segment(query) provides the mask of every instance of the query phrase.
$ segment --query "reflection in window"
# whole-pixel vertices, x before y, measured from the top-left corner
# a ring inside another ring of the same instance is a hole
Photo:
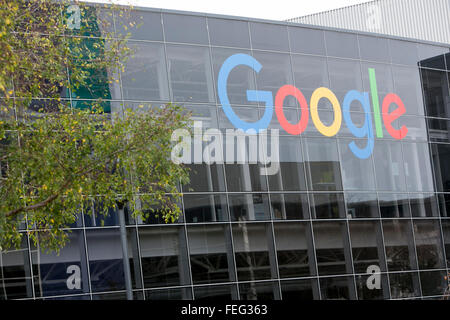
[[[243,283],[239,285],[240,299],[243,300],[257,300],[261,301],[280,300],[279,288],[278,283],[274,282],[260,282],[258,283],[252,282],[250,283]]]
[[[450,217],[450,194],[440,194],[439,196],[438,194],[439,200],[439,205],[440,213],[441,217]]]
[[[422,83],[426,107],[427,115],[431,117],[446,118],[450,117],[448,105],[450,101],[447,73],[442,71],[433,70],[421,69]]]
[[[80,231],[72,231],[68,244],[61,250],[59,256],[55,253],[47,254],[37,248],[32,251],[33,272],[35,275],[34,284],[35,282],[35,293],[37,297],[77,294],[89,292],[88,276],[84,240],[84,234]]]
[[[127,62],[122,75],[123,98],[131,100],[156,101],[165,101],[169,100],[169,92],[166,65],[165,64],[164,49],[163,44],[139,42],[133,42],[128,45],[135,51]]]
[[[379,222],[365,221],[367,222],[351,221],[349,223],[352,252],[355,273],[359,273],[363,274],[367,273],[368,267],[375,265],[379,267],[382,272],[386,270],[384,259],[384,252],[381,228]]]
[[[155,290],[149,290],[145,291],[145,300],[192,300],[192,294],[191,287],[187,287],[189,288],[174,288]]]
[[[345,190],[361,191],[366,190],[368,191],[375,190],[376,186],[375,185],[374,168],[372,156],[365,160],[357,158],[350,149],[349,145],[353,142],[361,149],[365,148],[367,144],[367,140],[341,139],[339,141],[340,154],[342,170],[342,178]]]
[[[410,211],[409,200],[409,196],[406,194],[381,193],[380,193],[378,195],[379,200],[379,204],[382,218],[398,218],[409,217],[411,216]]]
[[[250,29],[252,45],[253,49],[263,49],[279,51],[289,52],[289,43],[288,36],[287,27],[282,25],[269,24],[265,23],[258,23],[250,22]]]
[[[211,65],[208,47],[179,46],[177,45],[167,45],[168,72],[170,77],[170,84],[174,102],[214,102],[214,96],[213,81],[211,71]]]
[[[191,270],[194,284],[205,284],[229,282],[234,280],[231,271],[233,266],[231,252],[231,237],[228,225],[216,225],[214,226],[188,226],[188,232],[189,248],[190,256]]]
[[[391,298],[394,299],[408,298],[413,297],[420,296],[420,292],[419,281],[417,273],[392,273],[394,274],[389,274],[389,278],[391,290]]]
[[[227,200],[226,195],[206,195],[184,195],[184,206],[185,220],[189,223],[206,222],[229,221],[228,214]]]
[[[305,223],[275,223],[274,228],[275,238],[280,278],[292,278],[315,275],[316,273],[314,259],[314,254],[312,246],[312,237],[310,225]]]
[[[163,13],[163,21],[165,36],[165,40],[169,42],[180,42],[184,43],[205,44],[209,44],[206,22],[206,17],[186,15],[172,14]]]
[[[433,118],[429,118],[428,121],[428,129],[429,137],[430,141],[435,142],[443,142],[450,143],[450,121],[448,120],[442,120]]]
[[[219,286],[210,286],[194,287],[195,300],[222,300],[220,301],[227,300],[237,300],[237,289],[235,285],[223,285]]]
[[[306,220],[310,218],[309,210],[308,199],[306,194],[271,194],[270,197],[271,206],[273,215],[273,219],[278,220]]]
[[[383,229],[388,269],[390,271],[400,271],[416,269],[415,262],[416,264],[414,242],[411,226],[411,221],[407,220],[394,220],[392,221],[383,221]]]
[[[433,194],[410,194],[410,203],[412,215],[414,217],[438,217],[439,215],[438,208],[435,195]]]
[[[223,165],[217,164],[208,165],[206,164],[190,164],[185,166],[189,169],[190,181],[188,185],[183,186],[183,192],[206,192],[221,191],[225,191],[225,186],[223,170]]]
[[[399,142],[376,140],[373,155],[375,164],[377,185],[377,189],[383,191],[404,191],[406,188],[405,184],[404,163],[401,146]]]
[[[124,13],[115,14],[116,26],[116,32],[125,36],[130,32],[130,39],[139,40],[144,40],[163,41],[163,35],[161,19],[161,14],[158,12],[154,12],[139,10],[140,11],[130,10]]]
[[[120,234],[118,229],[106,229],[102,230],[86,230],[86,236],[88,253],[89,267],[91,286],[93,292],[112,291],[116,291],[125,290],[125,284],[123,266],[123,259],[121,247]]]
[[[301,144],[301,140],[294,137],[280,137],[279,142],[279,152],[280,168],[276,175],[268,175],[269,190],[273,191],[299,191],[306,190],[305,174],[304,169],[304,165]],[[271,150],[271,145],[269,142],[269,147]]]
[[[348,246],[348,237],[346,224],[343,222],[314,222],[313,224],[314,236],[317,260],[317,264],[319,275],[335,275],[351,273],[350,254]]]
[[[335,191],[342,190],[342,185],[340,167],[336,141],[332,139],[318,139],[308,138],[306,140],[307,160],[306,164],[307,174],[310,190],[319,191]]]
[[[388,40],[384,38],[364,36],[362,35],[358,35],[359,45],[362,60],[375,61],[388,63],[390,62],[389,49],[389,45]]]
[[[305,97],[309,102],[310,96],[315,89],[322,87],[329,87],[329,79],[328,75],[327,62],[325,57],[312,56],[302,55],[292,55],[292,66],[294,74],[295,86],[300,89],[305,96]],[[302,47],[308,47],[310,46],[305,46],[302,43]],[[307,93],[310,93],[308,97]]]
[[[235,47],[246,48],[250,48],[249,26],[247,21],[243,21],[224,19],[220,19],[208,17],[208,28],[211,44],[211,45],[216,46]]]
[[[422,296],[433,296],[444,295],[448,286],[447,277],[448,277],[447,272],[443,271],[436,271],[432,272],[420,272],[420,277],[422,292]]]
[[[341,194],[310,194],[311,215],[315,219],[337,219],[346,217],[345,213],[344,196]]]
[[[450,267],[450,221],[448,220],[443,220],[442,222],[442,226],[444,242],[445,252],[447,260],[447,267]]]
[[[389,297],[389,289],[387,283],[387,277],[385,274],[381,274],[381,289],[376,288],[372,289],[369,289],[367,283],[372,283],[371,278],[370,280],[370,275],[358,275],[355,277],[356,285],[358,296],[358,300],[382,300]],[[384,291],[386,292],[386,296],[384,295]]]
[[[414,231],[417,254],[419,268],[422,270],[445,268],[443,248],[442,247],[441,235],[438,221],[420,221],[416,220],[414,223]]]
[[[424,108],[423,103],[422,88],[419,71],[417,67],[411,68],[412,67],[393,66],[392,68],[394,80],[394,91],[402,100],[405,106],[406,110],[406,115],[424,115]],[[393,110],[398,107],[394,104],[390,106],[389,110]]]
[[[405,162],[404,166],[408,191],[413,192],[434,191],[432,175],[429,147],[427,143],[403,143],[403,150]]]
[[[268,196],[264,194],[241,194],[237,195],[231,194],[229,196],[229,202],[231,217],[232,221],[245,221],[266,220],[270,220],[270,213]]]
[[[259,164],[225,164],[226,177],[231,177],[227,181],[228,192],[237,192],[266,191],[267,187],[266,176],[261,174],[261,169],[263,169],[263,166]]]
[[[439,192],[450,192],[450,145],[442,144],[431,144],[432,151],[432,155],[434,164],[434,171],[436,186]]]
[[[419,62],[418,50],[417,43],[413,42],[393,40],[391,39],[389,40],[391,59],[391,63],[397,64],[417,66]]]
[[[372,193],[373,194],[353,193],[346,193],[345,195],[347,207],[347,213],[348,217],[357,218],[376,218],[380,216],[379,214],[378,207],[377,195]]]
[[[238,280],[241,281],[250,281],[268,279],[272,279],[271,264],[271,258],[269,257],[274,255],[268,251],[274,246],[270,243],[272,240],[272,232],[269,224],[257,224],[241,223],[233,225],[233,236],[235,256]]]
[[[324,32],[321,30],[305,28],[306,27],[299,27],[289,26],[288,29],[291,51],[293,53],[315,54],[320,55],[325,55],[325,49]],[[306,42],[309,45],[305,45]]]
[[[0,300],[8,300],[26,298],[33,298],[32,279],[27,236],[23,234],[22,241],[19,249],[15,250],[3,251],[0,252]],[[34,282],[38,283],[40,279],[35,276]],[[37,296],[40,291],[35,290]]]
[[[282,299],[288,301],[293,301],[314,300],[319,300],[318,284],[316,279],[306,279],[304,280],[291,280],[281,281]]]
[[[350,58],[359,59],[359,55],[358,40],[356,34],[340,32],[325,31],[325,37],[327,53],[329,56],[346,58]]]
[[[320,278],[320,284],[321,296],[322,300],[350,300],[355,296],[354,291],[354,281],[353,277],[338,277],[334,278]]]
[[[183,228],[170,226],[165,227],[147,227],[139,229],[139,239],[141,250],[141,259],[143,278],[145,288],[175,286],[190,284],[188,265],[185,235]]]
[[[343,101],[345,96],[349,90],[355,90],[362,91],[363,87],[362,79],[361,66],[359,61],[346,60],[329,58],[328,63],[329,73],[331,88],[336,95],[339,101]],[[339,44],[340,47],[345,47],[341,44]]]

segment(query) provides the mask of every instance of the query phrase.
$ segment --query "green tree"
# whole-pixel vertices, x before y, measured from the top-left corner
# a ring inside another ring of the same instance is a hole
[[[111,5],[106,9],[102,7],[62,1],[38,0],[0,0],[0,94],[1,98],[0,113],[0,250],[20,246],[24,224],[29,237],[42,248],[57,251],[64,246],[68,238],[68,226],[74,223],[80,212],[88,212],[92,203],[102,208],[102,214],[107,215],[108,209],[126,203],[136,216],[146,217],[153,212],[144,208],[158,208],[158,212],[167,223],[176,220],[180,212],[177,201],[180,196],[177,185],[188,181],[187,169],[170,161],[172,147],[171,134],[174,130],[188,126],[189,116],[180,107],[170,104],[163,107],[140,106],[137,110],[125,110],[121,113],[111,113],[109,87],[118,81],[116,70],[123,70],[127,58],[132,52],[127,46],[127,35],[113,33],[111,25],[111,14],[126,15],[128,9]],[[67,97],[89,99],[75,104]],[[131,21],[128,27],[134,26]]]

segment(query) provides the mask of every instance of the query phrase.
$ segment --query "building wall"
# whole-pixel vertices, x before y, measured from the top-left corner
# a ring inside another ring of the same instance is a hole
[[[292,22],[354,30],[370,32],[443,43],[450,43],[450,0],[378,0],[343,8],[291,19],[287,20]]]
[[[260,175],[261,164],[191,164],[191,185],[181,187],[184,194],[181,204],[184,214],[176,223],[167,225],[157,218],[135,221],[128,213],[127,230],[133,288],[135,299],[200,299],[204,298],[263,299],[441,299],[447,285],[445,278],[450,264],[450,168],[449,47],[317,28],[239,18],[149,10],[135,11],[132,18],[144,23],[139,29],[131,29],[130,45],[136,52],[120,76],[120,83],[110,86],[108,103],[113,113],[148,103],[155,107],[173,101],[194,112],[194,120],[203,121],[203,127],[223,130],[234,127],[227,117],[217,93],[218,73],[225,60],[235,54],[249,54],[263,65],[259,74],[246,67],[237,67],[228,78],[228,95],[235,112],[244,120],[254,122],[265,112],[265,105],[248,101],[246,94],[247,89],[271,92],[273,96],[286,84],[298,87],[309,103],[313,91],[321,86],[331,88],[341,104],[349,90],[370,92],[369,68],[375,69],[380,103],[390,93],[398,94],[404,102],[406,111],[393,125],[397,129],[406,126],[409,130],[404,140],[395,139],[383,128],[383,137],[375,137],[373,154],[365,161],[356,157],[348,147],[354,141],[361,149],[368,144],[368,137],[356,138],[344,121],[337,136],[326,138],[318,132],[311,120],[302,135],[292,136],[282,129],[275,113],[268,129],[280,129],[280,171],[274,176]],[[119,299],[126,298],[118,220],[113,209],[103,225],[93,205],[92,211],[80,213],[78,221],[71,227],[71,243],[57,256],[43,253],[27,239],[25,225],[22,249],[0,254],[0,299]],[[284,103],[284,114],[292,124],[300,120],[301,113],[296,100],[287,98]],[[319,105],[319,116],[325,125],[330,125],[334,118],[331,106],[324,98]],[[359,127],[363,127],[369,116],[356,102],[351,109],[351,119]],[[87,106],[92,97],[70,94],[71,107]],[[369,289],[371,265],[380,269],[380,287]],[[115,25],[118,29],[122,19],[115,17]]]

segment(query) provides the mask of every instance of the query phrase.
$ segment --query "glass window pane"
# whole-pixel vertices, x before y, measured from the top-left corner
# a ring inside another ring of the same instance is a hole
[[[169,92],[164,53],[164,48],[162,44],[139,42],[130,42],[129,46],[134,52],[126,64],[122,77],[122,83],[124,99],[134,100],[153,101],[169,100]]]
[[[241,300],[254,300],[265,301],[278,300],[279,294],[279,287],[277,282],[252,282],[250,283],[244,283],[239,285],[240,297]]]
[[[450,121],[448,120],[443,120],[431,118],[429,118],[428,121],[428,129],[429,137],[430,141],[435,142],[441,142],[450,143]]]
[[[163,34],[161,20],[161,14],[157,12],[152,12],[140,10],[130,10],[125,12],[119,12],[115,14],[116,28],[116,32],[125,36],[130,33],[129,39],[163,41]]]
[[[294,74],[295,86],[301,90],[307,100],[310,101],[310,98],[314,90],[321,87],[329,87],[329,79],[328,72],[327,61],[325,57],[310,56],[306,56],[294,54],[292,57],[292,66]],[[319,107],[323,105],[320,103]]]
[[[173,288],[158,290],[149,290],[145,291],[145,300],[192,300],[192,292],[191,287],[187,287],[189,288]]]
[[[223,165],[217,164],[208,165],[206,164],[190,164],[185,166],[189,169],[189,173],[190,179],[189,184],[183,186],[183,192],[206,192],[221,191],[225,191],[225,185],[223,169]]]
[[[380,193],[378,195],[381,214],[381,218],[398,218],[409,217],[411,216],[410,209],[409,200],[409,196],[406,194],[381,193]]]
[[[405,220],[394,220],[390,221],[383,221],[383,230],[388,269],[390,271],[400,271],[416,269],[416,263],[414,241],[411,226],[411,221]]]
[[[328,58],[328,64],[331,88],[337,97],[339,101],[344,101],[344,98],[348,91],[353,90],[362,91],[363,87],[361,69],[361,65],[359,61],[352,61],[348,60]]]
[[[394,86],[391,65],[387,64],[378,63],[370,62],[362,62],[361,65],[364,88],[365,92],[371,92],[371,84],[369,74],[369,68],[375,69],[376,81],[380,104],[380,109],[384,98],[387,94],[394,92]]]
[[[440,216],[443,217],[450,217],[450,194],[442,194],[438,195],[439,200],[439,204]]]
[[[248,192],[252,191],[256,192],[261,191],[266,191],[267,187],[266,176],[261,174],[262,166],[257,164],[225,164],[226,177],[233,177],[233,179],[227,179],[227,186],[229,192]]]
[[[314,219],[342,219],[346,218],[345,209],[344,198],[343,194],[322,194],[310,194],[310,198],[311,214]]]
[[[401,150],[401,144],[398,142],[376,140],[374,150],[374,160],[376,173],[377,189],[381,191],[406,191],[404,167],[404,162]]]
[[[422,296],[442,296],[445,294],[449,284],[447,280],[448,276],[447,272],[443,271],[437,271],[433,272],[421,272],[420,277],[422,292]]]
[[[394,40],[390,39],[389,41],[391,58],[391,62],[395,64],[411,65],[416,66],[418,65],[419,61],[417,43],[413,42],[402,41]]]
[[[314,251],[313,253],[310,225],[306,223],[275,223],[274,228],[275,240],[277,253],[279,272],[280,278],[292,278],[315,275],[316,273],[314,265]]]
[[[389,292],[387,278],[386,274],[380,274],[381,280],[381,287],[379,288],[376,287],[374,288],[368,286],[368,282],[371,283],[370,275],[357,275],[355,278],[358,296],[358,300],[385,300],[384,291]]]
[[[255,71],[251,68],[245,66],[241,66],[234,69],[229,75],[227,83],[227,88],[228,98],[231,105],[237,104],[242,105],[257,105],[257,102],[250,102],[247,98],[247,90],[256,90],[256,86]],[[219,48],[212,48],[212,55],[214,70],[214,80],[217,84],[218,76],[224,62],[233,55],[238,54],[246,54],[251,56],[251,52],[246,50],[242,50]],[[218,103],[221,103],[219,99],[217,94],[217,99]]]
[[[413,192],[434,191],[434,185],[433,180],[429,147],[427,143],[403,143],[403,150],[405,162],[404,166],[408,191]]]
[[[271,194],[270,197],[272,211],[273,215],[273,219],[278,220],[306,220],[310,218],[309,209],[308,198],[306,194]]]
[[[345,222],[313,222],[314,236],[317,260],[317,264],[319,275],[337,275],[351,273],[348,265],[350,261],[350,257],[347,253],[347,258],[345,251],[349,251],[349,249],[345,247],[346,239],[348,239],[347,228]]]
[[[314,54],[321,55],[325,55],[325,49],[324,32],[321,30],[311,29],[303,27],[293,27],[289,26],[288,28],[291,52],[296,53]]]
[[[320,278],[320,287],[322,300],[351,300],[351,291],[354,291],[354,281],[353,277],[338,277],[334,278]]]
[[[448,48],[440,47],[431,45],[423,44],[418,44],[418,51],[420,62],[421,67],[431,68],[444,70],[446,69],[445,64],[445,54],[448,53]]]
[[[359,55],[358,40],[356,34],[350,33],[339,32],[325,31],[325,37],[327,52],[328,56],[348,58],[359,59]]]
[[[268,196],[264,194],[229,194],[229,202],[231,217],[232,221],[262,221],[271,219]]]
[[[344,190],[361,191],[366,190],[371,191],[376,189],[375,182],[373,159],[371,155],[368,159],[363,160],[355,156],[349,146],[353,142],[360,148],[365,148],[368,142],[366,140],[344,139],[340,139],[338,140],[340,151],[340,155],[342,171],[342,175]]]
[[[390,285],[391,289],[391,298],[396,299],[415,297],[420,296],[419,281],[417,273],[396,273],[392,274],[389,274]]]
[[[278,25],[265,23],[258,23],[250,22],[250,28],[252,45],[253,49],[265,49],[279,51],[289,52],[289,42],[288,38],[287,27],[282,25]]]
[[[231,257],[231,239],[229,225],[216,225],[212,226],[188,226],[188,236],[190,257],[191,271],[194,284],[205,284],[229,282],[233,280],[231,271],[232,265],[232,261],[228,261]]]
[[[276,175],[268,175],[269,190],[274,191],[302,191],[306,190],[305,174],[301,140],[295,137],[285,137],[283,136],[279,138],[279,169]],[[269,147],[271,150],[271,143],[269,143]]]
[[[198,195],[191,195],[185,194],[183,198],[184,202],[185,221],[188,223],[207,222],[213,222],[228,221],[228,211],[227,200],[226,195],[214,195],[210,194]]]
[[[174,45],[167,45],[168,70],[170,78],[170,84],[174,102],[214,102],[214,89],[212,75],[212,70],[209,51],[210,50],[206,47],[180,46]]]
[[[414,230],[416,247],[419,267],[422,270],[440,269],[445,268],[444,255],[442,245],[439,221],[416,221],[414,223]]]
[[[145,288],[175,286],[190,284],[188,266],[186,242],[184,230],[180,227],[167,226],[165,227],[149,227],[139,228],[139,239],[141,251],[141,260],[144,285]]]
[[[358,35],[359,45],[361,55],[361,59],[371,61],[385,62],[388,63],[390,62],[389,49],[389,45],[388,40],[383,38],[373,37]]]
[[[123,266],[123,259],[121,247],[120,233],[118,229],[106,229],[100,230],[86,230],[86,236],[88,253],[91,287],[93,292],[101,292],[125,290],[125,284]]]
[[[371,221],[360,222],[350,221],[349,223],[351,244],[352,248],[353,260],[355,273],[359,273],[364,274],[368,273],[368,268],[371,266],[378,266],[383,271],[387,271],[384,262],[384,251],[381,226],[379,222]]]
[[[398,66],[393,66],[392,70],[394,81],[394,91],[402,100],[405,106],[406,111],[405,114],[408,115],[424,115],[424,108],[423,101],[422,88],[419,69],[417,68]],[[389,109],[391,111],[397,108],[396,104],[392,104]]]
[[[450,145],[444,144],[431,144],[432,151],[432,155],[434,163],[434,174],[436,183],[437,191],[442,192],[450,192]]]
[[[271,233],[272,231],[269,224],[260,224],[241,223],[232,225],[236,266],[238,279],[240,281],[252,281],[272,278],[270,257],[268,257],[274,253],[269,253],[269,245],[268,241],[272,240]]]
[[[427,141],[428,137],[426,123],[426,119],[423,117],[407,116],[403,116],[397,120],[400,127],[404,126],[408,128],[408,132],[404,140],[407,141],[409,140],[414,141]]]
[[[434,70],[421,69],[421,76],[427,114],[427,116],[433,117],[446,118],[450,118],[450,112],[448,106],[450,99],[449,86],[448,81],[447,72]]]
[[[241,21],[224,19],[220,19],[212,18],[208,17],[208,26],[211,44],[212,45],[231,47],[250,48],[250,44],[249,29],[247,21]]]
[[[450,266],[450,220],[443,220],[442,223],[443,236],[444,240],[445,253],[447,261],[447,268],[449,268]]]
[[[183,43],[204,44],[208,44],[208,36],[205,17],[194,16],[163,13],[163,22],[164,26],[165,38],[167,42],[179,42]]]
[[[436,196],[433,194],[410,194],[410,203],[412,215],[414,217],[439,217],[439,213],[438,208]]]
[[[223,301],[230,300],[237,300],[237,289],[235,285],[223,285],[219,286],[210,286],[194,287],[195,300],[215,300],[215,301],[219,300]]]
[[[336,140],[332,139],[317,139],[309,138],[305,140],[306,142],[306,149],[307,161],[306,165],[307,171],[307,176],[310,190],[319,191],[335,191],[342,190],[342,185],[340,167],[338,154]]]
[[[297,301],[314,300],[318,300],[318,284],[316,279],[307,279],[303,280],[291,280],[281,281],[282,299],[286,301],[294,301],[299,302]]]
[[[346,193],[345,195],[347,207],[347,213],[348,217],[357,218],[378,218],[380,215],[378,209],[378,201],[376,193],[365,194],[363,193]]]

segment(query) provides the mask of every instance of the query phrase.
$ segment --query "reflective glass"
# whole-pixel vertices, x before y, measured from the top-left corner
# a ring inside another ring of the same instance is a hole
[[[314,251],[312,247],[312,235],[310,225],[306,223],[285,223],[283,222],[274,224],[274,231],[277,254],[279,273],[280,278],[292,278],[315,275],[316,271],[314,265]]]
[[[260,224],[241,223],[232,225],[234,248],[238,281],[250,281],[268,279],[273,278],[271,267],[271,260],[274,259],[269,257],[274,253],[269,252],[271,247],[273,250],[272,237],[272,232],[270,224]],[[243,293],[241,290],[241,296]]]
[[[423,44],[418,44],[418,51],[420,62],[420,66],[424,67],[444,70],[446,69],[445,62],[445,54],[448,53],[448,48],[440,47],[431,45]]]
[[[166,45],[168,70],[173,101],[178,102],[215,102],[211,63],[209,51],[207,47]]]
[[[429,137],[430,141],[435,142],[441,142],[450,143],[450,120],[443,120],[431,118],[429,118],[428,121],[428,129]]]
[[[245,48],[250,48],[250,44],[249,27],[247,22],[243,21],[224,19],[210,18],[208,17],[207,23],[210,37],[211,45],[216,46],[236,47]]]
[[[391,290],[391,297],[394,299],[400,299],[420,296],[420,291],[418,275],[417,273],[395,273],[393,274],[389,274],[389,278]]]
[[[450,266],[450,220],[443,220],[442,223],[442,227],[444,243],[445,253],[447,261],[447,268],[449,268]]]
[[[145,288],[174,286],[185,285],[190,283],[188,264],[186,241],[184,229],[180,227],[167,226],[165,227],[149,227],[139,228],[139,239],[141,251],[141,259],[143,278]]]
[[[441,217],[445,217],[449,218],[450,216],[450,194],[441,194],[439,195],[438,196],[439,205],[440,215]]]
[[[438,221],[422,221],[416,220],[414,223],[414,231],[417,255],[419,268],[423,270],[440,269],[445,268],[444,256],[441,237],[441,232],[437,231],[441,228]]]
[[[409,201],[407,194],[380,193],[378,194],[381,216],[383,218],[396,218],[411,217]]]
[[[126,63],[124,70],[121,75],[122,80],[123,96],[124,99],[150,101],[165,101],[169,100],[169,91],[165,58],[164,48],[162,44],[154,43],[134,42],[128,44],[134,52],[130,58]]]
[[[320,278],[320,284],[321,296],[322,300],[351,300],[354,295],[354,281],[353,277],[332,277],[330,278]]]
[[[446,144],[431,144],[433,163],[434,161],[434,174],[436,183],[437,191],[442,192],[450,192],[450,145]]]
[[[291,280],[281,281],[282,299],[286,301],[297,301],[318,300],[318,284],[316,279],[306,279],[304,280]]]
[[[434,191],[434,185],[433,181],[429,145],[426,143],[403,143],[403,151],[405,163],[404,164],[407,188],[411,192]]]
[[[233,280],[232,265],[231,240],[230,229],[229,225],[216,225],[215,227],[207,226],[188,226],[188,235],[191,270],[194,284],[205,284],[229,282]]]
[[[192,300],[192,292],[191,287],[187,287],[189,288],[173,288],[157,290],[149,290],[145,291],[145,300]]]
[[[201,195],[190,195],[188,194],[183,197],[185,220],[187,223],[208,222],[213,222],[228,221],[228,211],[227,200],[226,195],[209,195],[205,194]]]
[[[404,162],[402,152],[401,143],[388,141],[376,140],[375,143],[373,156],[374,158],[377,185],[377,189],[381,191],[405,191],[406,189],[405,181]]]
[[[416,269],[416,262],[413,233],[412,235],[411,221],[405,220],[394,220],[390,221],[382,221],[386,255],[388,268],[389,271],[400,271]]]
[[[331,88],[334,93],[340,102],[344,101],[345,95],[351,90],[363,91],[363,86],[361,69],[361,65],[359,61],[356,61],[340,59],[328,58],[328,65],[330,81]],[[340,46],[344,47],[341,43]]]
[[[373,37],[358,35],[359,46],[362,60],[374,61],[383,62],[390,63],[389,46],[388,40],[383,38]]]
[[[305,194],[271,194],[270,199],[273,217],[273,219],[278,220],[304,220],[309,219],[310,216],[309,211],[308,196]]]
[[[252,282],[246,283],[239,284],[240,300],[255,300],[264,301],[279,300],[279,286],[277,282],[265,282],[259,283]]]
[[[369,284],[373,284],[373,282],[370,275],[358,275],[355,277],[356,285],[358,296],[358,300],[381,300],[388,299],[389,295],[389,290],[388,286],[387,277],[385,273],[380,275],[380,288],[376,287],[369,286]]]
[[[223,169],[223,165],[217,164],[208,165],[206,164],[190,164],[185,166],[189,169],[189,175],[190,179],[189,184],[183,186],[183,192],[204,192],[221,191],[225,191],[225,185]]]
[[[310,194],[310,202],[311,214],[314,219],[342,219],[346,218],[345,209],[344,198],[343,194],[329,194],[321,193],[319,194]]]
[[[327,275],[335,275],[351,273],[350,266],[350,258],[348,244],[348,238],[347,227],[344,222],[313,222],[314,237],[316,252],[318,272],[320,276]]]
[[[421,69],[421,77],[427,115],[431,117],[450,118],[448,104],[450,100],[449,85],[448,81],[447,72],[435,70]]]
[[[250,29],[252,45],[253,49],[265,49],[269,50],[289,52],[289,44],[287,26],[264,23],[260,23],[250,22]]]
[[[297,27],[289,26],[288,29],[291,51],[293,53],[315,54],[320,55],[325,55],[325,49],[324,32],[321,30],[311,29],[303,27]]]
[[[163,41],[163,36],[161,14],[157,12],[141,11],[130,10],[125,12],[119,12],[115,13],[116,29],[117,33],[124,35],[130,34],[129,39],[140,40],[146,40]]]
[[[163,13],[163,19],[165,39],[168,42],[176,42],[198,44],[209,44],[208,35],[205,17],[197,16],[184,15]]]
[[[445,294],[448,287],[448,282],[447,280],[448,276],[447,272],[443,271],[434,271],[432,272],[420,272],[420,277],[422,292],[422,296],[440,296]]]
[[[325,34],[326,47],[328,56],[347,58],[359,59],[359,55],[358,40],[356,34],[350,33],[338,32],[326,31]]]
[[[381,216],[378,209],[378,202],[377,195],[373,193],[368,194],[362,193],[346,193],[345,196],[347,207],[347,214],[349,218],[377,218]]]
[[[270,212],[268,196],[264,194],[229,194],[229,203],[231,218],[232,221],[257,221],[270,220],[271,217]]]
[[[194,287],[194,292],[195,300],[213,300],[217,301],[219,298],[221,301],[226,300],[237,300],[237,290],[236,285],[221,285],[219,286],[210,286]]]
[[[412,215],[414,217],[422,217],[420,218],[429,217],[438,217],[439,213],[438,208],[436,196],[433,194],[410,194],[410,203]]]

